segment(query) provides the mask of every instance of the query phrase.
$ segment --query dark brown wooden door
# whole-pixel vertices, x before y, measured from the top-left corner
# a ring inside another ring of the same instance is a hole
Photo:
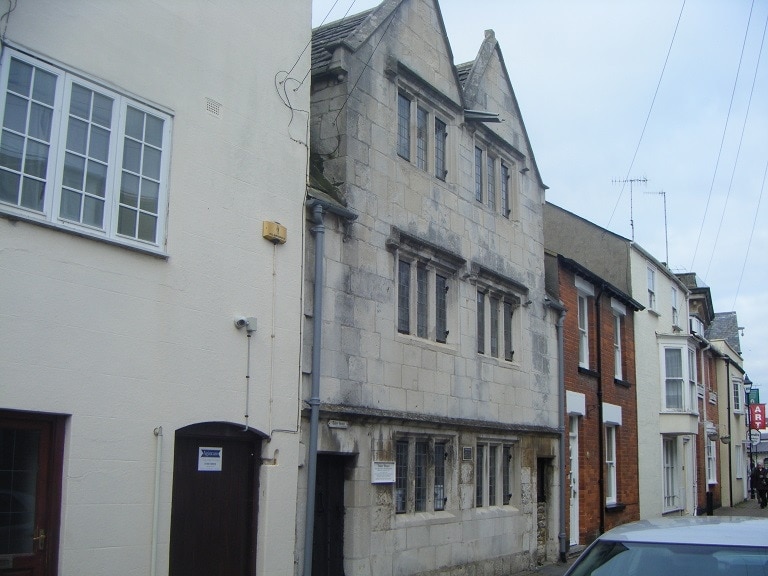
[[[346,461],[345,457],[319,454],[317,464],[316,496],[315,507],[315,518],[313,538],[312,576],[343,576],[344,494],[344,469]]]
[[[58,562],[56,557],[60,511],[61,476],[60,465],[62,451],[61,428],[58,417],[7,411],[0,411],[0,576],[53,576],[56,572]]]
[[[255,572],[256,477],[259,441],[249,436],[236,434],[232,436],[196,433],[176,432],[175,448],[170,550],[170,576],[248,576]]]

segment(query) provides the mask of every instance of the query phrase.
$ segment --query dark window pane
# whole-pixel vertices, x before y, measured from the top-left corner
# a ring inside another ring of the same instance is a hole
[[[494,358],[499,356],[499,299],[495,297],[489,298],[490,304],[490,340],[491,354]]]
[[[436,341],[443,343],[447,341],[448,332],[447,327],[447,294],[448,288],[447,279],[443,276],[437,274],[435,278],[436,296]]]
[[[22,159],[24,143],[24,138],[10,132],[3,131],[0,143],[0,166],[2,166],[20,172]]]
[[[435,120],[435,176],[440,179],[445,179],[447,175],[446,154],[446,145],[447,133],[446,124],[437,118]]]
[[[410,159],[410,100],[402,94],[398,94],[398,138],[397,153],[405,159]]]
[[[501,466],[502,468],[502,491],[503,505],[507,505],[510,504],[511,498],[511,486],[510,469],[512,456],[511,455],[511,446],[504,446],[503,449]]]
[[[55,75],[40,69],[36,69],[35,73],[33,93],[33,99],[48,106],[53,106],[55,98],[55,90],[57,78]]]
[[[140,208],[145,211],[157,214],[158,210],[159,184],[155,182],[147,179],[141,179],[141,189]]]
[[[92,122],[108,129],[111,128],[113,100],[110,98],[101,94],[94,93],[92,118]]]
[[[70,190],[64,189],[62,192],[61,197],[60,216],[66,219],[78,222],[80,221],[81,211],[81,194]]]
[[[84,180],[85,162],[84,158],[77,156],[73,154],[67,153],[65,157],[65,162],[63,180],[63,184],[64,186],[78,190],[82,190]]]
[[[15,59],[11,59],[8,82],[8,90],[26,96],[30,96],[30,91],[33,67],[26,63]]]
[[[85,190],[90,194],[101,197],[105,197],[107,170],[107,165],[96,162],[92,160],[88,160],[88,167]]]
[[[84,196],[84,200],[83,215],[82,222],[95,227],[102,228],[103,226],[104,201],[100,199],[88,196]]]
[[[26,134],[27,118],[27,113],[28,101],[15,95],[9,94],[6,99],[3,126],[16,132],[22,133]]]
[[[396,474],[395,489],[396,513],[402,513],[406,512],[407,506],[408,462],[408,441],[401,440],[396,442]]]
[[[139,177],[123,171],[122,175],[120,201],[121,204],[123,204],[134,207],[138,207],[139,191]]]
[[[107,163],[109,152],[109,142],[110,132],[96,126],[91,126],[91,136],[89,146],[89,155],[93,158]]]
[[[497,461],[498,446],[489,446],[488,455],[489,464],[488,485],[488,506],[496,506],[496,489],[497,483],[496,479]]]
[[[144,140],[144,113],[131,107],[127,107],[127,112],[125,132],[128,137],[138,140]]]
[[[445,486],[445,459],[446,455],[445,444],[437,443],[434,448],[434,511],[445,510],[446,497]]]
[[[131,171],[135,173],[140,173],[141,151],[142,146],[141,143],[135,141],[127,138],[124,140],[123,163],[123,168]]]
[[[476,475],[476,507],[483,507],[484,480],[484,475],[483,471],[484,465],[484,445],[476,445],[476,463],[475,467]]]
[[[21,205],[27,208],[41,212],[44,210],[44,200],[45,182],[43,181],[25,177],[23,180],[21,198]]]
[[[88,124],[82,120],[70,119],[67,131],[67,142],[66,146],[67,150],[83,155],[86,153],[87,140],[88,134]]]
[[[485,294],[479,290],[477,293],[476,307],[477,321],[477,352],[481,354],[485,354]]]
[[[146,114],[146,120],[145,141],[151,145],[160,148],[162,147],[164,121],[161,119],[148,114]]]
[[[148,146],[144,146],[144,151],[142,169],[142,175],[159,181],[160,175],[161,154],[159,150]]]
[[[20,178],[19,174],[9,172],[5,170],[0,170],[0,200],[14,204],[17,204],[19,200],[19,192]]]
[[[398,331],[406,334],[410,333],[410,264],[401,260],[398,267]]]
[[[425,267],[419,265],[417,268],[417,336],[424,338],[428,338],[428,273]]]
[[[140,213],[139,215],[138,238],[142,240],[155,243],[156,239],[157,219],[155,216],[145,213]]]
[[[28,140],[24,168],[24,173],[41,178],[45,178],[47,170],[47,163],[49,146],[32,140]]]
[[[425,170],[427,169],[427,111],[421,108],[417,108],[417,165],[420,169]]]
[[[91,101],[92,91],[77,84],[73,84],[71,92],[70,109],[70,114],[85,120],[90,120]]]
[[[503,306],[504,310],[503,315],[504,349],[504,356],[506,361],[512,361],[514,351],[512,337],[512,323],[513,307],[510,302],[505,301]]]
[[[47,143],[50,142],[51,131],[53,110],[47,107],[36,103],[32,103],[30,111],[29,128],[29,136],[42,140]]]
[[[482,203],[483,197],[482,156],[483,154],[482,149],[475,147],[475,199]]]
[[[427,456],[428,444],[425,442],[415,442],[415,463],[414,467],[415,477],[415,496],[414,500],[415,508],[415,512],[426,511],[427,489]]]
[[[120,205],[118,216],[118,233],[125,236],[136,237],[136,231],[137,211],[121,206]]]

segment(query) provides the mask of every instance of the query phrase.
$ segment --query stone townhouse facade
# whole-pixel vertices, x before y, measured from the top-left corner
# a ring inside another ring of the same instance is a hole
[[[547,290],[560,300],[567,310],[564,327],[564,372],[566,395],[565,422],[568,459],[566,463],[568,491],[566,516],[570,546],[587,545],[600,534],[620,524],[639,519],[637,396],[634,343],[634,316],[644,307],[620,288],[583,266],[577,259],[592,261],[594,245],[581,254],[571,246],[589,244],[588,235],[582,229],[597,228],[549,202],[545,209],[545,244],[547,248]],[[613,280],[624,285],[628,269],[621,270],[621,259],[612,259]],[[556,248],[571,254],[572,258],[556,253]],[[558,232],[563,226],[567,231],[564,235]]]
[[[475,61],[456,67],[436,0],[387,0],[374,9],[316,29],[313,34],[311,117],[311,169],[307,225],[303,440],[309,452],[300,474],[299,541],[300,572],[316,574],[394,575],[483,573],[504,575],[557,556],[560,434],[556,331],[558,313],[546,304],[542,216],[545,192],[494,32],[487,30]]]
[[[299,457],[301,271],[307,158],[308,86],[296,88],[311,62],[304,50],[310,35],[310,0],[287,0],[276,10],[261,2],[232,1],[213,5],[205,0],[109,2],[38,0],[6,3],[2,9],[2,58],[0,62],[0,106],[3,112],[0,152],[0,498],[0,574],[69,575],[197,575],[219,573],[273,576],[294,574],[294,515]],[[294,66],[303,72],[295,79],[279,73]],[[292,87],[285,95],[274,90],[283,81]]]

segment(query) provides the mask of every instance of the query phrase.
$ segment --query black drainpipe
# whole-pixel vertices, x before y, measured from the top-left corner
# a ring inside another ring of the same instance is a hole
[[[601,332],[601,298],[605,288],[603,283],[595,298],[595,318],[596,328],[595,341],[597,345],[596,357],[597,379],[598,425],[599,481],[599,507],[600,511],[599,522],[599,534],[605,533],[605,499],[604,476],[604,434],[603,413],[602,358],[601,349],[602,345]]]

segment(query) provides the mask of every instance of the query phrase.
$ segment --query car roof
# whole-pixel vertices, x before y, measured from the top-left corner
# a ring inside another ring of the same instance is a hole
[[[598,540],[651,543],[716,544],[731,546],[747,546],[768,547],[768,519],[748,517],[701,516],[699,517],[668,517],[629,523],[615,528],[600,536]]]

